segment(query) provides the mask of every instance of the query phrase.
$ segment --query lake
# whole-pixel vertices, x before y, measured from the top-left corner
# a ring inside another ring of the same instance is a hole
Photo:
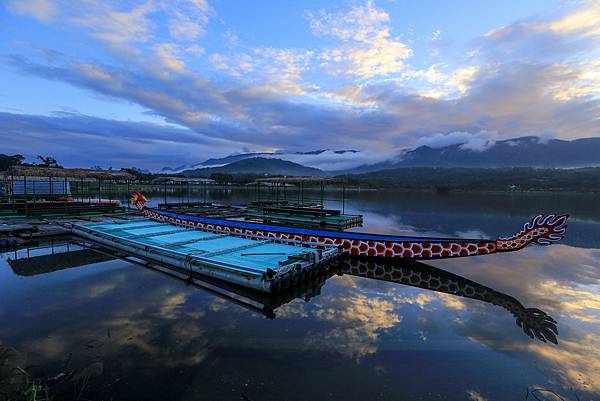
[[[365,225],[354,230],[398,234],[495,238],[515,234],[523,223],[539,212],[571,213],[567,237],[556,246],[527,248],[519,252],[431,262],[426,265],[399,264],[384,267],[348,261],[332,267],[331,275],[298,292],[294,300],[240,301],[243,294],[218,295],[210,286],[192,285],[169,276],[62,241],[0,255],[0,401],[25,379],[46,388],[55,399],[100,400],[471,400],[476,401],[537,399],[600,400],[600,197],[571,194],[419,194],[349,191],[344,206],[346,212],[363,214]],[[252,190],[210,190],[206,198],[238,205],[254,199]],[[558,328],[557,343],[530,338],[518,324],[535,325]],[[402,274],[405,280],[391,279],[385,271]],[[435,285],[436,281],[454,283],[455,287]],[[163,199],[155,193],[153,203]],[[13,366],[27,367],[23,372]]]

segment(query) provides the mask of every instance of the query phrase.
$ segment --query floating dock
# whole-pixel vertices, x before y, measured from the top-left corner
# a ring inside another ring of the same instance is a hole
[[[362,226],[363,220],[362,215],[355,215],[343,214],[338,210],[313,207],[298,207],[285,205],[283,206],[277,205],[275,206],[265,206],[254,209],[248,209],[244,216],[246,220],[257,221],[266,224],[271,224],[300,227],[305,228],[317,228],[333,230],[343,230],[354,227]]]
[[[60,201],[40,201],[36,202],[28,201],[21,202],[0,202],[0,217],[9,216],[20,216],[24,217],[31,216],[54,216],[61,215],[65,216],[74,215],[94,215],[108,213],[124,213],[126,209],[115,202],[100,203],[96,202]]]
[[[276,239],[249,235],[242,237],[229,235],[225,233],[202,231],[144,219],[131,221],[118,221],[95,223],[75,224],[71,227],[73,234],[108,247],[147,259],[181,268],[186,270],[265,292],[274,293],[312,276],[318,266],[337,257],[340,251],[337,246],[326,246],[300,242],[288,240],[282,243]]]
[[[175,203],[161,203],[157,205],[159,209],[171,212],[213,218],[238,218],[243,217],[247,208],[246,207],[217,204],[210,202],[179,202]]]

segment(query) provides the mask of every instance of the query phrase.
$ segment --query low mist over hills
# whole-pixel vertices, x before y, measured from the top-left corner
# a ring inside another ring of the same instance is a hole
[[[394,168],[411,167],[478,167],[483,168],[504,167],[529,167],[556,168],[600,166],[600,138],[587,138],[570,141],[554,139],[550,140],[543,140],[537,137],[530,136],[495,142],[484,148],[475,150],[465,146],[465,144],[455,144],[436,148],[429,146],[422,146],[409,150],[398,156],[398,160],[360,166],[344,172],[349,173],[360,173]]]
[[[344,174],[357,174],[397,168],[426,167],[455,168],[463,167],[484,168],[502,168],[523,167],[546,168],[567,168],[600,166],[600,138],[586,138],[569,141],[556,139],[547,140],[532,136],[499,141],[489,141],[482,146],[474,147],[468,143],[457,143],[444,146],[436,146],[432,143],[414,148],[387,154],[380,154],[350,150],[318,150],[305,152],[271,153],[247,153],[231,155],[220,158],[212,158],[193,165],[162,169],[161,173],[209,174],[215,172],[297,175],[312,175],[326,172],[331,175]],[[248,160],[253,161],[239,164]]]
[[[259,157],[266,158],[274,158],[288,160],[300,164],[308,164],[318,169],[323,164],[328,165],[329,159],[334,158],[340,159],[345,156],[361,153],[356,150],[338,150],[322,149],[305,152],[258,152],[233,154],[220,158],[211,158],[199,163],[188,165],[183,165],[175,167],[164,167],[158,172],[163,173],[178,173],[186,170],[213,167],[219,167],[242,160]],[[334,170],[337,168],[326,168],[326,170]],[[355,166],[361,163],[354,163]]]
[[[212,174],[217,173],[242,174],[273,175],[300,176],[325,175],[323,171],[315,168],[303,166],[299,164],[280,159],[276,159],[259,157],[253,157],[228,164],[224,166],[205,168],[201,168],[183,171],[182,174],[189,177],[208,177]]]

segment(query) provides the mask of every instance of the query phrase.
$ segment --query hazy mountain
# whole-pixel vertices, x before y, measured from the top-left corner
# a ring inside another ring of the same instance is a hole
[[[247,174],[274,175],[301,176],[325,175],[323,171],[315,168],[305,166],[281,159],[258,157],[252,157],[217,167],[206,167],[183,171],[183,174],[190,177],[207,177],[214,173]]]
[[[369,161],[369,154],[355,150],[333,150],[326,149],[303,152],[273,153],[247,153],[232,155],[221,158],[212,158],[194,165],[186,165],[173,168],[165,168],[160,172],[171,173],[210,167],[221,167],[244,160],[255,158],[287,160],[302,166],[318,166],[332,174],[362,173],[395,168],[420,167],[539,167],[560,168],[594,166],[600,166],[600,138],[586,138],[569,141],[556,139],[546,140],[531,136],[495,142],[483,148],[474,149],[466,144],[456,144],[438,147],[422,146],[400,152],[394,159],[372,164],[360,164]],[[329,161],[342,158],[346,164],[352,166],[355,159],[357,167],[341,170]]]
[[[424,146],[409,150],[398,156],[397,160],[369,165],[363,165],[343,172],[345,173],[361,173],[393,168],[416,167],[533,167],[559,168],[593,166],[600,166],[600,138],[586,138],[569,141],[556,139],[548,140],[543,140],[537,137],[530,136],[498,141],[483,150],[473,150],[468,148],[463,144],[457,144],[436,148]]]
[[[339,150],[322,149],[318,150],[303,152],[276,152],[248,153],[234,154],[219,158],[211,158],[199,163],[188,165],[183,165],[175,167],[165,167],[160,170],[160,173],[178,173],[187,170],[196,169],[206,167],[219,167],[242,160],[259,157],[270,158],[292,159],[297,155],[312,155],[317,156],[329,151],[339,155],[347,153],[360,153],[356,150]]]
[[[215,167],[224,165],[247,159],[256,157],[260,157],[268,155],[275,155],[278,153],[243,153],[228,156],[220,158],[210,158],[205,161],[192,166],[193,168],[208,167]]]

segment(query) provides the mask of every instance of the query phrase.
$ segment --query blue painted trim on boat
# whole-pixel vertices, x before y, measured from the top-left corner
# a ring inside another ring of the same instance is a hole
[[[342,232],[322,230],[315,230],[272,225],[231,220],[210,218],[175,213],[153,208],[147,208],[151,211],[160,215],[195,222],[226,226],[235,228],[278,232],[282,233],[324,237],[333,238],[352,239],[382,241],[403,242],[429,242],[434,241],[438,242],[442,241],[451,242],[494,242],[493,240],[479,239],[424,237],[416,237],[394,236],[364,233]]]

